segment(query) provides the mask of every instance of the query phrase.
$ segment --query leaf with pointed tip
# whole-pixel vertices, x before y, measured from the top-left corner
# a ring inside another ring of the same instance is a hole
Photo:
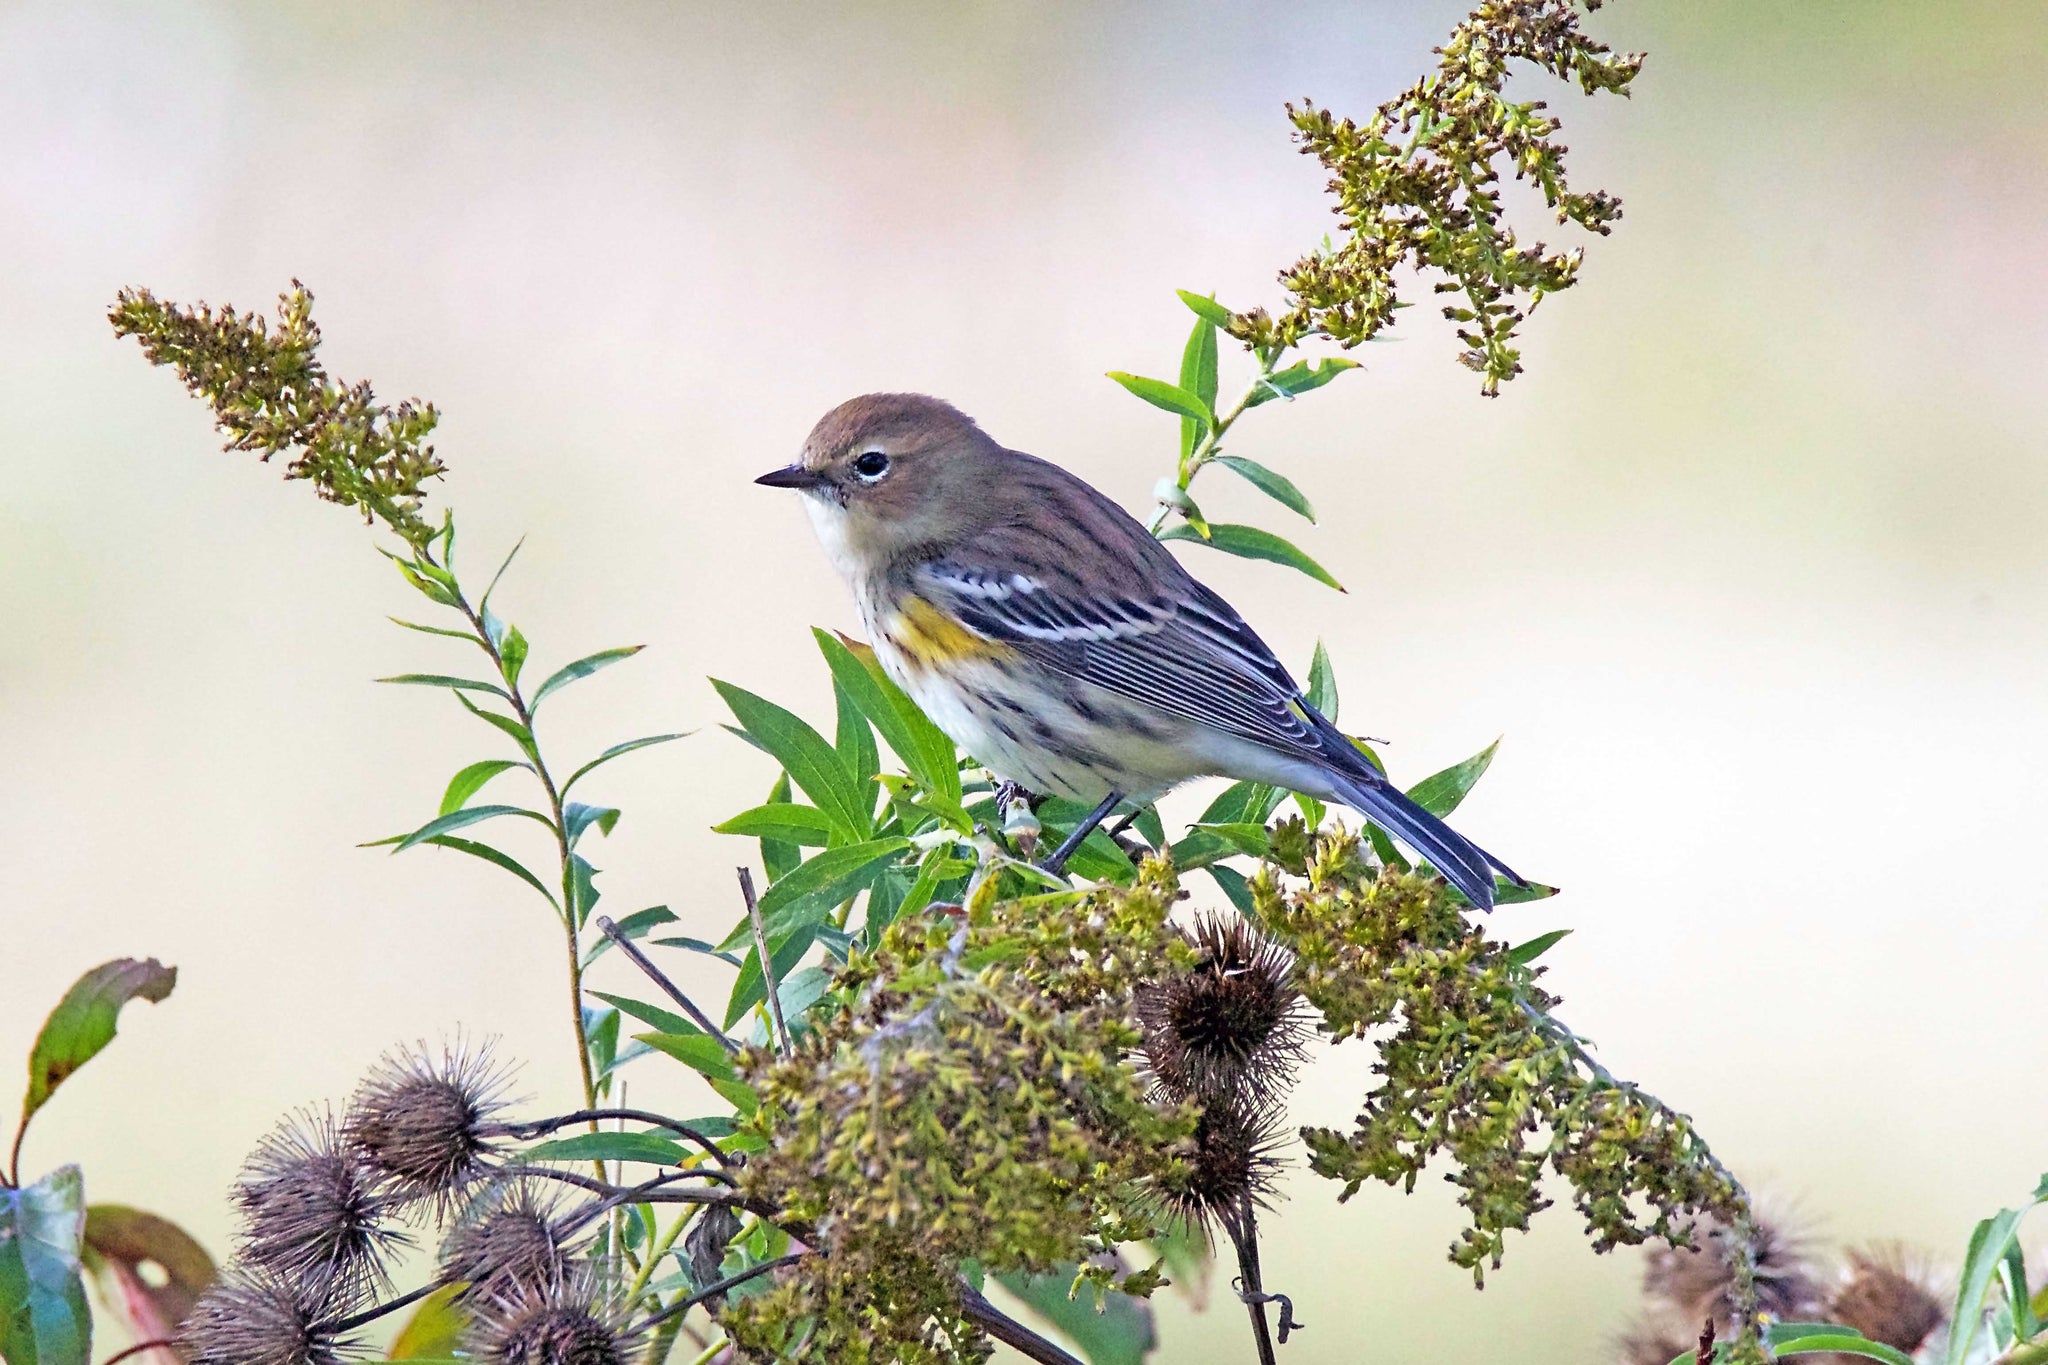
[[[434,838],[477,823],[505,816],[518,816],[533,820],[552,830],[553,826],[545,816],[528,809],[510,805],[495,804],[462,808],[437,817],[407,835],[397,837],[393,853],[402,852]],[[384,839],[363,846],[378,846],[394,840]]]
[[[1211,523],[1209,536],[1205,539],[1189,527],[1176,526],[1160,534],[1160,540],[1194,540],[1240,557],[1279,563],[1296,569],[1339,591],[1345,591],[1339,582],[1307,554],[1282,537],[1255,527],[1226,523]]]
[[[589,994],[612,1005],[621,1012],[666,1033],[681,1035],[704,1035],[703,1030],[686,1018],[646,1002],[592,990]]]
[[[1108,376],[1134,395],[1161,409],[1198,422],[1206,430],[1215,425],[1215,416],[1209,405],[1187,389],[1160,380],[1112,370]]]
[[[454,775],[445,792],[437,814],[446,815],[464,807],[470,798],[495,776],[509,769],[529,766],[517,760],[484,760],[467,766]]]
[[[392,623],[412,631],[462,640],[472,643],[477,643],[477,637],[470,631],[431,626],[413,622],[394,617],[387,617]]]
[[[528,642],[516,626],[508,624],[499,647],[501,662],[508,684],[515,687],[529,652]]]
[[[1230,455],[1216,455],[1213,462],[1231,469],[1270,497],[1313,523],[1317,520],[1314,511],[1308,500],[1290,480],[1257,461]]]
[[[602,650],[565,665],[549,676],[535,693],[529,706],[529,711],[536,710],[544,699],[559,689],[638,653],[645,647],[636,645]]]
[[[616,758],[634,751],[686,737],[695,731],[685,731],[644,737],[614,745],[574,771],[563,784],[561,791],[565,795],[576,782],[591,771]]]
[[[497,866],[513,874],[537,891],[559,910],[559,904],[554,895],[537,877],[514,858],[498,849],[480,842],[443,834],[430,837],[420,842],[427,845],[446,848],[467,854]],[[394,840],[384,840],[377,843],[390,843]]]
[[[714,832],[757,838],[769,838],[796,845],[822,847],[828,844],[836,828],[834,821],[812,806],[783,802],[766,804],[749,809],[713,827]]]
[[[724,1024],[729,1029],[767,997],[758,950],[748,949],[734,985]],[[821,926],[813,923],[800,925],[780,942],[770,935],[771,961],[777,982],[787,978],[815,943]]]
[[[489,583],[480,602],[480,609],[487,609],[497,586],[523,546],[524,536],[521,536],[508,553]]]
[[[117,1018],[127,1002],[139,998],[156,1004],[173,992],[178,971],[154,959],[123,958],[109,961],[85,973],[73,984],[46,1019],[33,1045],[28,1064],[29,1080],[20,1120],[23,1127],[66,1079],[105,1048],[115,1038]]]
[[[813,634],[835,680],[873,724],[911,775],[924,787],[957,805],[962,795],[956,746],[883,671],[870,646],[814,627]]]
[[[1014,1271],[997,1276],[1000,1283],[1045,1321],[1076,1344],[1091,1365],[1143,1365],[1158,1342],[1151,1308],[1144,1300],[1113,1291],[1102,1291],[1099,1306],[1094,1292],[1085,1287],[1073,1295],[1075,1267],[1066,1264],[1048,1273],[1032,1275]]]
[[[513,738],[529,759],[538,762],[538,757],[531,731],[527,726],[514,718],[485,710],[469,700],[465,693],[458,691],[452,694],[469,712]]]
[[[910,839],[897,836],[829,849],[803,862],[770,885],[760,896],[757,906],[770,942],[778,941],[805,922],[822,921],[834,905],[867,888],[882,871],[885,862],[910,846]],[[751,941],[751,921],[743,921],[720,947],[724,950],[737,949]]]
[[[474,691],[488,693],[509,701],[509,696],[502,687],[490,682],[447,675],[416,673],[409,673],[379,678],[374,680],[380,683],[437,687],[463,691]]]
[[[1559,929],[1542,934],[1510,949],[1508,953],[1509,960],[1520,965],[1530,964],[1573,931],[1569,929]]]
[[[630,914],[618,920],[614,926],[620,935],[630,941],[642,938],[661,925],[679,922],[677,917],[666,905],[657,905]],[[613,936],[606,934],[600,936],[584,956],[583,965],[587,968],[614,945]]]
[[[646,1132],[625,1131],[585,1133],[541,1143],[520,1154],[523,1161],[622,1161],[664,1166],[683,1166],[690,1163],[690,1153],[673,1139]]]
[[[1213,413],[1218,387],[1217,328],[1206,319],[1198,318],[1184,347],[1179,387],[1183,391],[1193,394],[1207,410]],[[1181,455],[1183,460],[1192,454],[1206,428],[1204,420],[1190,415],[1182,415]]]
[[[1276,399],[1292,399],[1329,383],[1347,370],[1359,368],[1358,362],[1341,357],[1327,357],[1318,362],[1304,360],[1268,376],[1247,404],[1248,409]]]
[[[1501,741],[1498,737],[1482,751],[1461,762],[1424,779],[1408,790],[1408,796],[1431,813],[1441,818],[1453,813],[1492,762]]]
[[[1334,722],[1338,719],[1339,696],[1331,660],[1322,641],[1318,639],[1310,664],[1306,694],[1309,704],[1327,719]]]
[[[870,830],[869,794],[862,792],[832,746],[808,723],[776,704],[729,683],[714,679],[713,684],[748,733],[777,759],[793,781],[845,836],[864,839]]]
[[[570,802],[565,805],[563,813],[564,825],[569,844],[575,846],[586,831],[594,825],[602,834],[609,836],[621,816],[617,808],[594,806],[576,802]]]
[[[1184,290],[1176,290],[1177,295],[1189,309],[1199,317],[1219,328],[1227,328],[1232,320],[1232,312],[1212,298]]]

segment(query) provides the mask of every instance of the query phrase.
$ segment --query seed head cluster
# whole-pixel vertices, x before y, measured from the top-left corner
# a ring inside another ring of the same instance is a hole
[[[344,1126],[345,1141],[363,1165],[404,1204],[431,1202],[442,1217],[458,1205],[485,1173],[493,1145],[487,1125],[502,1110],[509,1079],[494,1063],[488,1047],[467,1047],[458,1042],[432,1057],[422,1045],[397,1049],[381,1060],[352,1098]]]

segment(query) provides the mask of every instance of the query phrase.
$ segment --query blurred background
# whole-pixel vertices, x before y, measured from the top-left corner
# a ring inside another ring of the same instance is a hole
[[[1274,273],[1329,229],[1318,167],[1291,151],[1281,103],[1304,95],[1361,116],[1421,74],[1462,3],[289,6],[176,0],[5,0],[0,17],[0,843],[8,871],[0,968],[0,1058],[23,1055],[44,1013],[79,971],[115,955],[158,955],[182,975],[37,1121],[24,1168],[82,1161],[91,1197],[150,1206],[227,1249],[225,1190],[243,1154],[286,1107],[343,1095],[379,1051],[455,1028],[498,1037],[536,1103],[567,1104],[574,1085],[555,926],[505,878],[464,858],[355,848],[425,818],[452,769],[491,751],[448,698],[369,680],[458,658],[383,621],[417,606],[358,524],[217,442],[202,409],[103,322],[117,287],[265,308],[294,275],[316,290],[333,373],[435,401],[470,571],[527,536],[499,603],[534,641],[536,668],[621,642],[648,652],[555,702],[547,742],[569,751],[661,729],[700,733],[610,768],[597,793],[627,814],[595,856],[610,913],[661,902],[715,938],[737,913],[730,868],[754,850],[707,827],[762,796],[768,761],[719,730],[713,673],[830,721],[829,689],[807,627],[857,625],[793,498],[752,486],[834,401],[876,387],[947,395],[1006,443],[1060,460],[1139,511],[1171,458],[1176,424],[1101,377],[1108,368],[1171,374],[1189,321],[1175,287],[1274,304]],[[2048,48],[2040,5],[1626,1],[1592,16],[1596,35],[1651,55],[1630,102],[1525,79],[1565,119],[1576,185],[1621,193],[1627,217],[1524,332],[1526,375],[1486,402],[1427,297],[1329,393],[1260,411],[1234,447],[1293,476],[1324,513],[1299,541],[1352,589],[1340,597],[1287,570],[1181,549],[1297,665],[1327,639],[1351,728],[1383,737],[1396,776],[1415,779],[1507,736],[1460,827],[1563,896],[1497,914],[1505,938],[1570,927],[1547,982],[1612,1067],[1693,1114],[1729,1163],[1832,1239],[1902,1238],[1954,1259],[1975,1219],[2027,1192],[2048,1162],[2048,1101],[2034,1075],[2048,900],[2034,856],[2048,812],[2048,450],[2048,115],[2030,95]],[[1461,1221],[1445,1185],[1354,1198],[1297,1169],[1265,1260],[1309,1326],[1286,1360],[1599,1361],[1634,1309],[1638,1254],[1591,1255],[1568,1205],[1543,1215],[1480,1294],[1443,1256]],[[1163,1360],[1240,1361],[1242,1322],[1165,1295]],[[1297,1102],[1301,1121],[1345,1123],[1372,1078],[1356,1044],[1319,1060]],[[1217,473],[1200,489],[1211,516],[1278,526],[1286,514]],[[663,1065],[629,1082],[650,1103],[676,1082]]]

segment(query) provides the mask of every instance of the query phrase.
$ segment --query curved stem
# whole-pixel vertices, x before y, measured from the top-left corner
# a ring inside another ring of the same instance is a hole
[[[1260,356],[1260,373],[1227,412],[1220,415],[1179,469],[1177,485],[1183,494],[1189,489],[1196,474],[1219,452],[1221,439],[1235,421],[1244,414],[1264,387],[1273,371],[1273,363],[1278,355],[1277,351],[1270,356]],[[1164,502],[1155,507],[1146,529],[1155,536],[1161,532],[1171,508]]]
[[[679,1316],[705,1300],[762,1275],[797,1263],[810,1253],[805,1251],[792,1253],[759,1264],[715,1282],[648,1317],[633,1328],[634,1335],[644,1332],[671,1318]]]
[[[1042,1365],[1085,1365],[1081,1360],[1028,1327],[1003,1313],[978,1292],[968,1288],[963,1293],[964,1315],[986,1334]]]
[[[522,1139],[538,1137],[581,1122],[613,1119],[637,1122],[664,1129],[697,1144],[711,1157],[722,1163],[726,1154],[711,1137],[701,1131],[652,1112],[618,1107],[607,1107],[581,1110],[549,1119],[493,1125],[488,1131]]]
[[[155,1338],[136,1343],[110,1356],[102,1365],[113,1365],[150,1350],[172,1348],[178,1343],[172,1338]]]

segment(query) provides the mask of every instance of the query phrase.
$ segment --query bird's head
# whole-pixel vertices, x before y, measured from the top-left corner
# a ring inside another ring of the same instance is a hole
[[[919,394],[881,393],[856,397],[832,409],[813,428],[796,463],[758,477],[757,484],[802,490],[815,525],[842,571],[876,567],[928,544],[941,544],[978,525],[994,471],[989,458],[1001,456],[1001,448],[961,411],[940,400]]]

